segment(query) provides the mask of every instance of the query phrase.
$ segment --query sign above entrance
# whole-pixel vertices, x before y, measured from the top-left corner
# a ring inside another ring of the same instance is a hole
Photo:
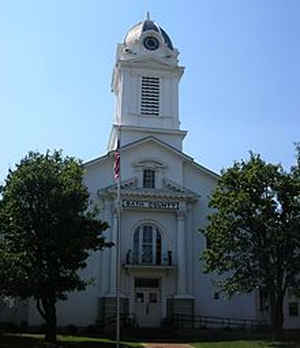
[[[139,208],[158,209],[174,209],[178,210],[179,208],[179,202],[174,202],[154,201],[147,201],[133,200],[123,199],[122,202],[122,207],[125,208]]]

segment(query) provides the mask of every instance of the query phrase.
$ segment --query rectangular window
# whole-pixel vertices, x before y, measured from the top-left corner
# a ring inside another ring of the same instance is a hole
[[[141,87],[141,114],[144,115],[155,116],[159,116],[160,93],[160,79],[157,77],[147,77],[143,76],[142,78]]]
[[[161,240],[161,236],[158,230],[156,230],[156,264],[159,265],[161,264],[162,245]]]
[[[143,174],[143,187],[146,188],[155,188],[155,172],[154,170],[146,169]]]
[[[158,302],[157,293],[149,293],[149,303],[156,303]]]
[[[145,278],[135,278],[135,288],[159,288],[159,279]]]
[[[293,298],[295,294],[295,290],[290,288],[287,290],[288,298],[291,299]]]
[[[259,290],[259,310],[262,311],[268,311],[268,294],[266,290],[261,288]]]
[[[288,304],[289,310],[289,316],[292,317],[297,317],[298,315],[298,303],[296,302],[291,302]]]
[[[138,292],[137,291],[136,296],[135,302],[138,303],[144,303],[144,293],[142,292]]]
[[[218,292],[214,292],[214,296],[212,297],[216,300],[219,300],[220,296]]]

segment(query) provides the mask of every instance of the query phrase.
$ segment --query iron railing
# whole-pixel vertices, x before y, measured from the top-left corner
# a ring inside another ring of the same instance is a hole
[[[170,319],[169,317],[169,322],[175,326],[179,328],[183,327],[200,328],[248,328],[252,329],[261,328],[265,328],[269,326],[269,322],[265,320],[247,319],[233,318],[227,317],[209,316],[197,315],[185,314],[175,313]]]
[[[99,320],[96,321],[96,325],[98,328],[102,328],[110,326],[115,326],[117,321],[117,317],[116,314],[112,314],[114,315],[107,316],[103,319]],[[129,314],[125,313],[120,313],[120,323],[127,327],[131,326]]]
[[[172,251],[168,251],[167,254],[160,255],[162,256],[161,257],[156,259],[156,262],[149,262],[151,263],[144,262],[142,261],[142,257],[139,257],[133,254],[131,249],[130,248],[127,252],[126,256],[126,260],[125,264],[128,265],[144,265],[163,266],[171,266],[175,265],[173,263]]]

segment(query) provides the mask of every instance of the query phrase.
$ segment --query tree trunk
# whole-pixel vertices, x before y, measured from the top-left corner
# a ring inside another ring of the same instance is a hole
[[[55,318],[53,318],[47,322],[46,332],[45,337],[45,341],[47,342],[56,343],[56,315]]]
[[[271,311],[271,320],[273,339],[280,339],[282,336],[282,332],[284,319],[283,312],[283,298],[284,298],[282,294],[278,295],[272,294],[270,299]]]
[[[45,341],[52,343],[56,343],[56,331],[57,327],[56,308],[56,303],[55,299],[49,298],[42,298],[41,301],[37,299],[37,307],[39,312],[46,322],[46,326]],[[42,303],[42,308],[41,306]]]
[[[57,324],[56,311],[55,300],[51,299],[47,299],[46,302],[47,309],[46,310],[44,303],[43,305],[45,309],[46,312],[47,324],[45,339],[47,342],[56,343],[56,328]]]

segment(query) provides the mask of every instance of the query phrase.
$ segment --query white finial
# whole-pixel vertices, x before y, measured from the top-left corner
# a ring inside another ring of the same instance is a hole
[[[147,12],[147,16],[146,14],[147,20],[150,20],[150,14],[148,10]]]

